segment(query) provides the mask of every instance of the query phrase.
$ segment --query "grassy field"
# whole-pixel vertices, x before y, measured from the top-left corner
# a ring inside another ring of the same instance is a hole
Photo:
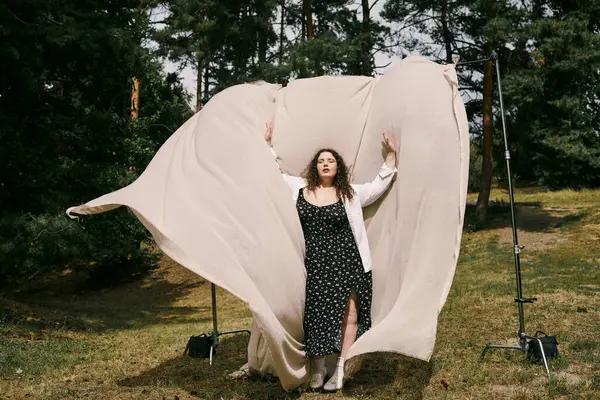
[[[245,362],[247,335],[222,338],[215,366],[210,367],[207,361],[181,356],[189,335],[210,331],[210,284],[165,258],[156,270],[138,282],[92,292],[79,290],[77,277],[67,273],[49,281],[31,292],[0,299],[0,399],[7,399],[286,399],[320,399],[324,398],[381,399],[600,399],[600,191],[542,193],[535,190],[519,190],[517,196],[520,243],[525,246],[522,257],[525,296],[539,298],[538,304],[526,305],[526,325],[530,334],[539,329],[557,336],[562,357],[552,363],[553,379],[548,382],[541,366],[528,363],[519,352],[495,351],[482,363],[478,358],[487,341],[507,343],[515,340],[518,323],[515,303],[511,229],[506,193],[496,189],[492,194],[489,225],[483,231],[470,221],[473,207],[469,205],[460,259],[451,293],[440,316],[438,338],[433,359],[428,363],[388,354],[368,355],[358,376],[348,384],[343,394],[284,393],[276,380],[253,378],[231,381],[225,377]],[[242,303],[223,291],[218,291],[220,326],[223,330],[250,326],[250,314]]]

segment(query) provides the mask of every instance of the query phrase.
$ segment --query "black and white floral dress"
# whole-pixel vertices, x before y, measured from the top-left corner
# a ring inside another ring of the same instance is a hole
[[[306,299],[304,322],[306,356],[322,356],[341,352],[342,341],[342,324],[351,290],[354,289],[357,295],[358,325],[357,339],[371,327],[372,276],[371,271],[365,273],[357,245],[341,200],[331,205],[317,206],[310,203],[304,198],[303,189],[300,189],[297,207],[305,239],[306,249],[305,265],[307,270]]]

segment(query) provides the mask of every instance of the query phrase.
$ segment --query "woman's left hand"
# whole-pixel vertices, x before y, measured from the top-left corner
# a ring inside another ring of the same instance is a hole
[[[383,134],[384,140],[387,152],[387,154],[385,162],[389,168],[394,168],[396,164],[396,147],[394,143],[387,134],[385,130],[384,129]]]
[[[384,141],[386,145],[388,153],[389,152],[394,153],[396,152],[396,148],[394,144],[387,134],[385,130],[383,132]]]
[[[265,123],[266,131],[265,129],[264,137],[266,142],[267,142],[270,146],[272,137],[273,129],[273,122],[267,122],[269,123]]]

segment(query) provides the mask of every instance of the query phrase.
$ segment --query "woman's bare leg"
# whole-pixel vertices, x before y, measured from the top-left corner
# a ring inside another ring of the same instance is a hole
[[[348,302],[342,326],[342,347],[340,355],[336,363],[336,368],[334,374],[324,386],[324,391],[333,391],[340,390],[343,386],[345,382],[344,375],[344,366],[345,360],[348,350],[355,341],[358,329],[358,322],[357,299],[356,293],[352,289]]]
[[[345,358],[348,350],[355,341],[358,330],[358,321],[357,298],[356,293],[353,288],[350,294],[346,311],[342,325],[342,345],[340,357]]]

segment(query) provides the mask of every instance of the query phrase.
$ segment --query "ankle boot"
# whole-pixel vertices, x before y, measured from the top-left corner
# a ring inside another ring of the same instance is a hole
[[[326,373],[325,361],[325,357],[320,357],[318,358],[311,358],[311,376],[309,384],[310,389],[320,389],[323,385],[325,381]]]
[[[344,367],[345,359],[342,357],[338,357],[335,372],[328,382],[324,385],[323,390],[326,391],[337,391],[342,389],[346,381],[344,374]]]

